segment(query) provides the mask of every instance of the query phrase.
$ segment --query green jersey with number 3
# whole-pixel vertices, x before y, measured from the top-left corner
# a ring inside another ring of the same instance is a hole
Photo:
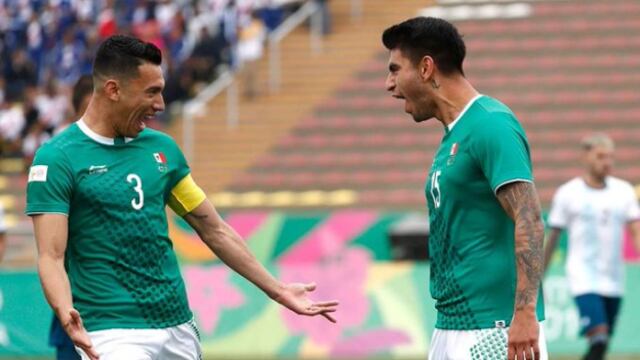
[[[441,329],[466,330],[509,326],[514,312],[516,277],[514,222],[505,212],[496,198],[496,191],[505,184],[517,181],[533,182],[529,147],[525,133],[510,109],[495,99],[485,96],[478,96],[471,101],[456,120],[447,129],[434,159],[425,189],[429,211],[430,225],[429,248],[431,267],[430,290],[438,311],[436,327]],[[543,296],[539,293],[537,311],[539,321],[544,318]]]
[[[175,142],[168,135],[146,128],[135,139],[105,138],[93,132],[80,120],[42,146],[37,153],[30,171],[27,190],[26,214],[58,213],[68,215],[68,236],[65,263],[71,286],[74,306],[81,314],[86,328],[90,331],[117,328],[164,328],[187,322],[193,317],[188,305],[185,288],[168,233],[165,207],[172,188],[190,172],[184,157]]]

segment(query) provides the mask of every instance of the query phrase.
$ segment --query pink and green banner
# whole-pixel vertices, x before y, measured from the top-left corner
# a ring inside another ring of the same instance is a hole
[[[378,261],[391,260],[391,251],[388,239],[388,229],[395,223],[415,214],[384,212],[365,210],[344,210],[335,212],[286,214],[281,212],[251,211],[225,213],[225,220],[245,239],[252,250],[261,261],[283,264],[309,263],[337,253],[344,248],[361,248],[368,251],[373,260]],[[176,251],[184,263],[206,264],[215,262],[215,257],[186,223],[180,217],[170,216],[170,236],[174,243]],[[626,262],[640,261],[640,255],[634,248],[627,233],[624,240],[623,254]],[[563,256],[566,246],[566,240],[563,236],[561,240],[558,256]]]
[[[206,359],[237,357],[248,358],[362,358],[409,359],[426,358],[435,317],[433,302],[428,293],[429,263],[391,262],[387,236],[388,227],[407,215],[350,210],[321,214],[291,214],[256,212],[226,213],[225,218],[243,236],[254,253],[280,279],[287,282],[316,282],[318,286],[314,297],[318,299],[339,299],[341,304],[336,316],[338,323],[333,325],[322,318],[300,317],[270,301],[260,291],[216,260],[184,223],[173,219],[171,226],[171,234],[181,261],[190,304],[202,336],[202,344]],[[0,357],[12,359],[20,355],[33,356],[51,354],[46,342],[51,313],[44,299],[35,270],[24,272],[0,271]],[[585,341],[578,337],[579,319],[564,274],[563,248],[557,252],[544,284],[547,319],[544,323],[550,352],[554,354],[580,354],[586,346]],[[637,339],[640,321],[640,292],[634,290],[640,282],[640,265],[627,263],[627,291],[612,347],[615,353],[640,354],[640,343]],[[626,259],[631,262],[638,256],[627,247]]]

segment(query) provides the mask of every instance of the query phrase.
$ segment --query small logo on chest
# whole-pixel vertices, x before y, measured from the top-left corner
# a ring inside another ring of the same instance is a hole
[[[155,160],[158,165],[158,169],[160,172],[164,172],[168,171],[167,160],[163,152],[157,152],[152,154]]]
[[[89,175],[100,174],[105,173],[108,171],[108,167],[105,165],[91,165],[88,170],[89,171]]]
[[[458,152],[459,148],[459,146],[457,142],[451,146],[451,147],[447,161],[447,166],[451,166],[455,161],[455,158]]]

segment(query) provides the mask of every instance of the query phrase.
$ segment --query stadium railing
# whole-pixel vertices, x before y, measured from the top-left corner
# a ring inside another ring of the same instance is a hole
[[[235,75],[232,70],[228,70],[206,87],[194,98],[185,103],[182,109],[183,126],[182,143],[184,153],[188,160],[194,162],[195,154],[194,150],[195,118],[204,112],[206,104],[225,91],[227,96],[226,107],[226,122],[229,129],[237,126],[239,122],[239,102],[238,89],[235,79]],[[322,52],[322,33],[323,15],[319,4],[314,0],[309,0],[294,13],[287,17],[287,19],[269,34],[267,41],[269,50],[269,88],[271,92],[276,92],[280,89],[282,76],[280,43],[294,30],[306,22],[310,22],[310,46],[314,53]],[[363,9],[363,0],[351,0],[351,19],[356,21],[362,17]]]

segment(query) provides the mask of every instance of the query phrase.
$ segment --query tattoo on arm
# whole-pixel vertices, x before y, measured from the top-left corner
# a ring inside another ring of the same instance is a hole
[[[540,203],[534,185],[527,182],[514,182],[501,187],[497,193],[497,198],[506,212],[515,221],[515,249],[517,272],[517,283],[515,303],[516,310],[520,310],[529,305],[535,306],[539,286],[543,271],[544,261],[543,245],[544,237],[544,227],[542,223]]]

